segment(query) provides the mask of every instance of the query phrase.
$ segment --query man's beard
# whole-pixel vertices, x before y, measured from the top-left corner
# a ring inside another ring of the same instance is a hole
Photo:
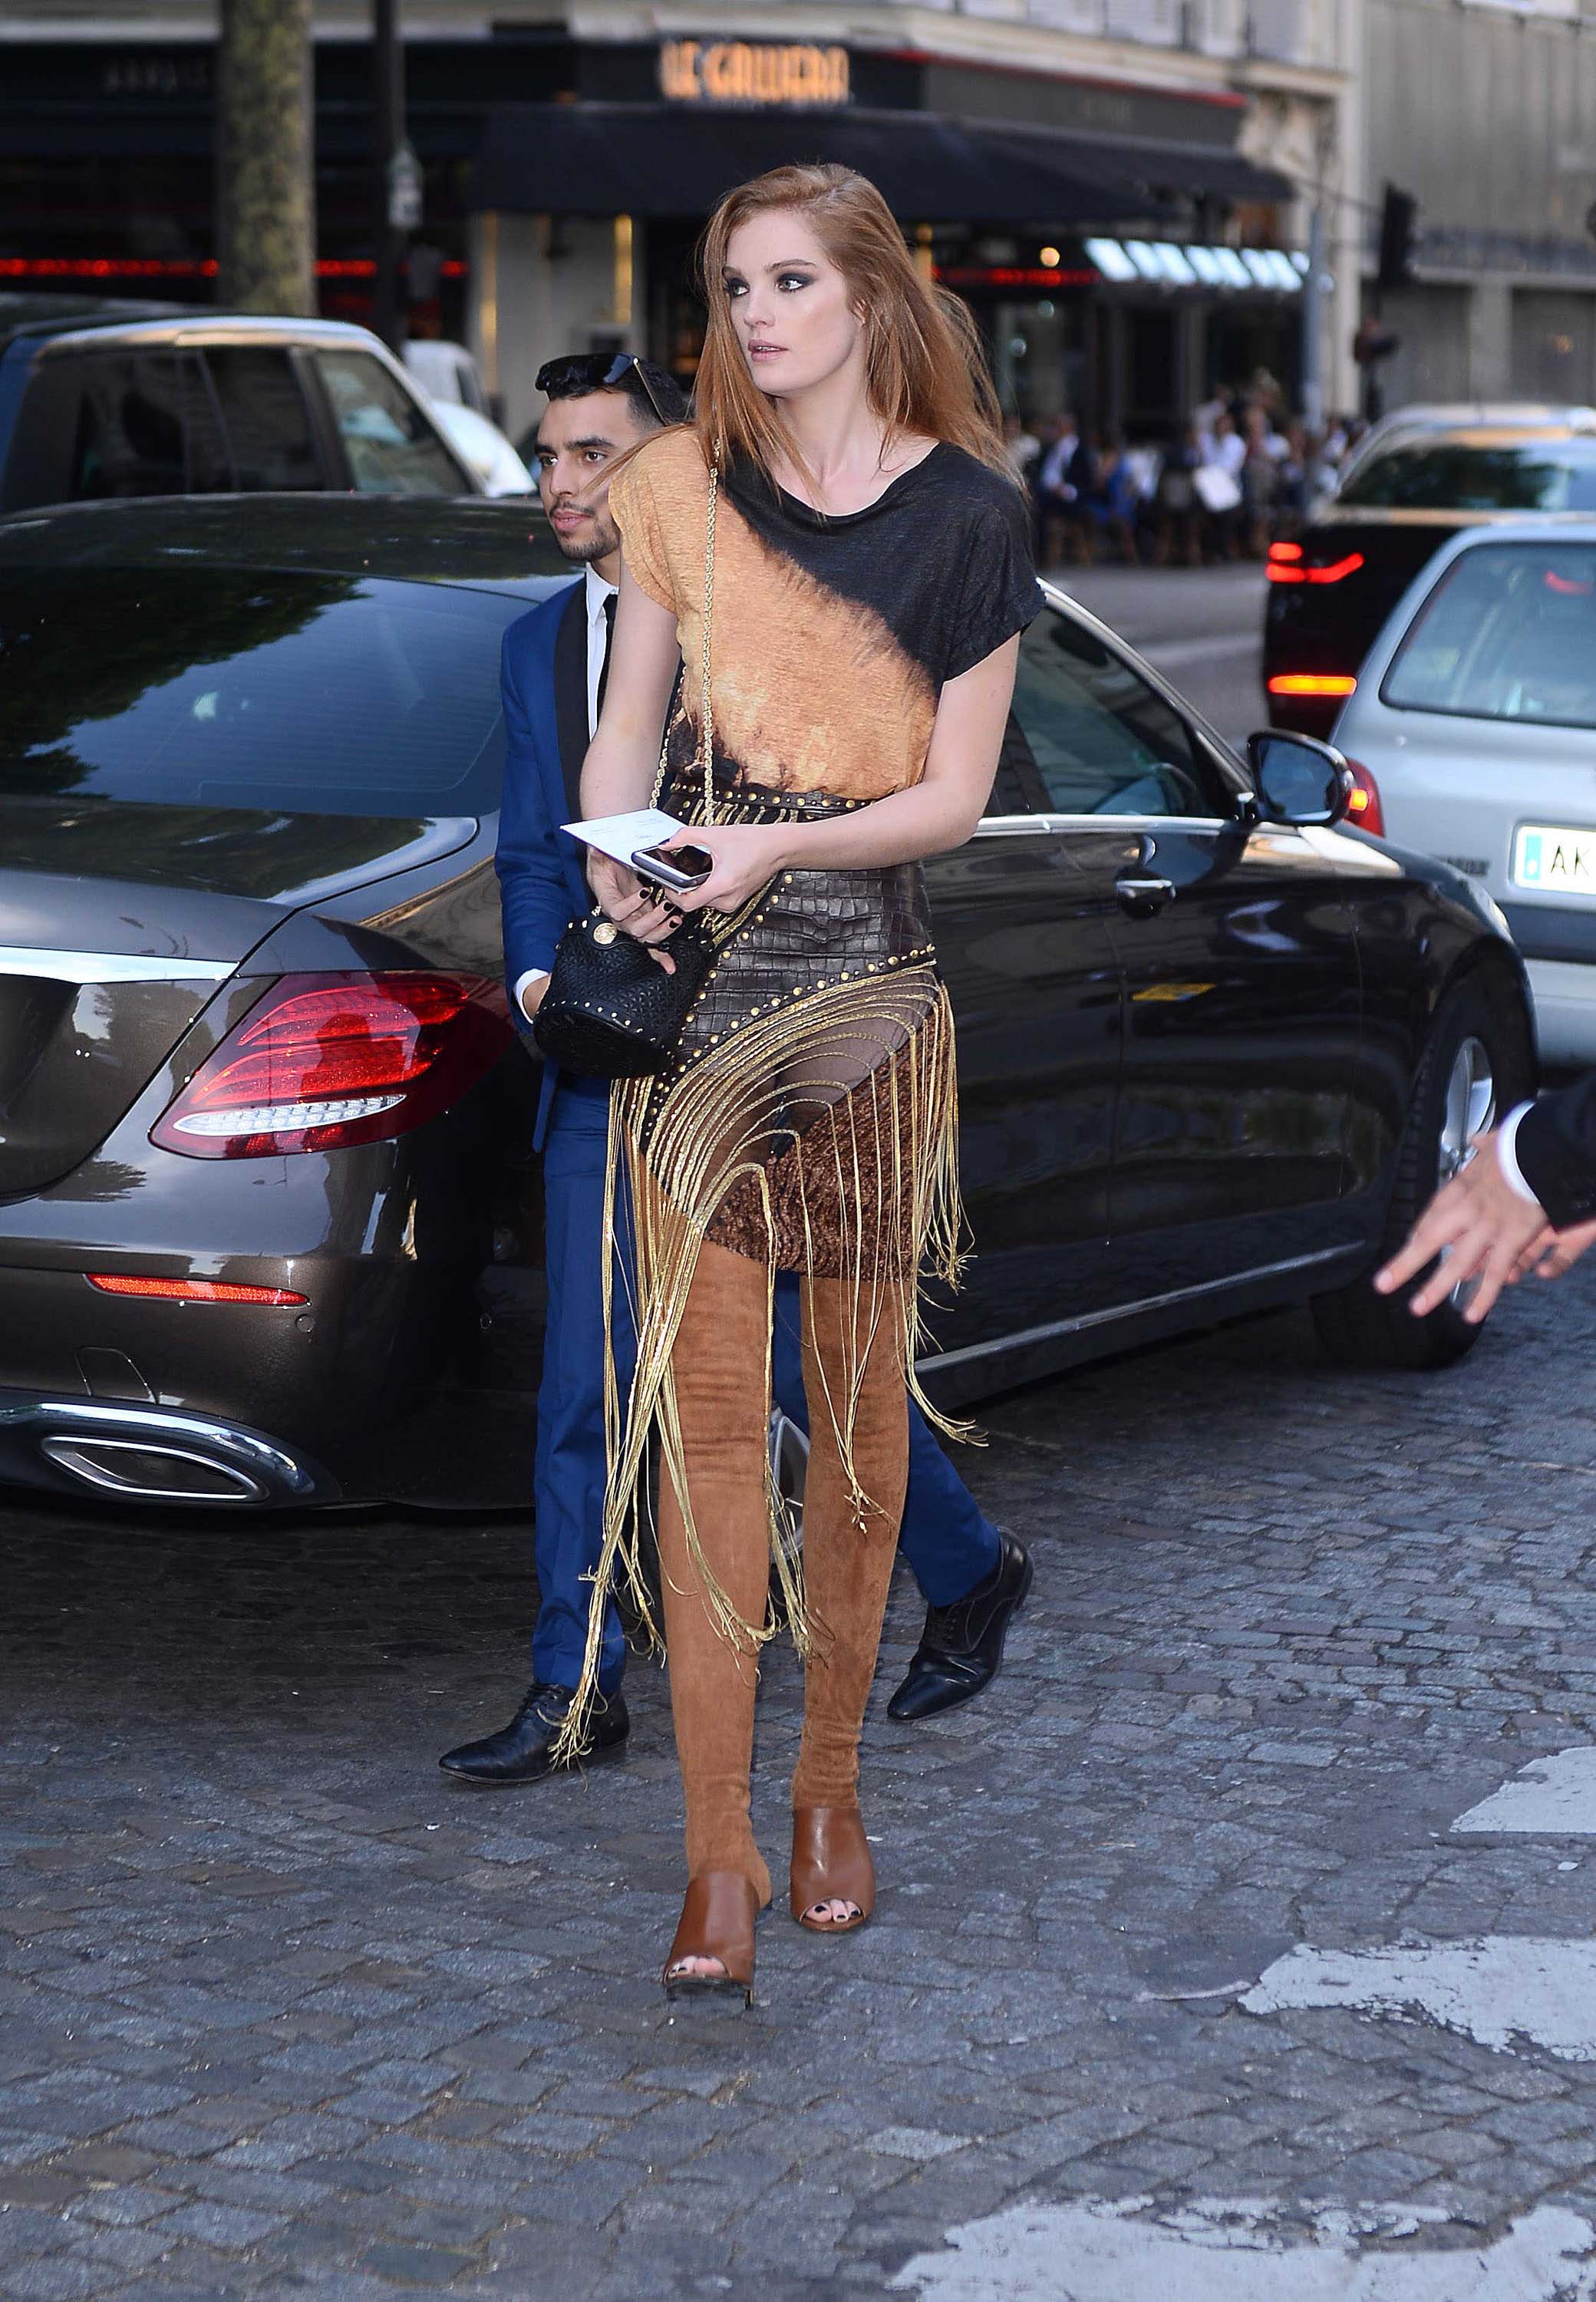
[[[619,550],[622,539],[613,523],[601,516],[595,519],[590,529],[577,535],[567,537],[555,533],[557,546],[567,559],[584,566]]]

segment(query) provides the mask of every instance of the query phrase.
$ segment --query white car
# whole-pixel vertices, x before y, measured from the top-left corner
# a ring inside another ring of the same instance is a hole
[[[535,492],[537,482],[505,433],[486,416],[460,402],[433,400],[429,411],[453,449],[465,461],[488,496],[501,497]]]
[[[1441,858],[1469,876],[1499,904],[1528,968],[1543,1060],[1583,1064],[1596,1060],[1596,519],[1502,523],[1457,534],[1429,562],[1399,602],[1366,659],[1332,734],[1358,783],[1348,820],[1403,847]]]
[[[1366,460],[1399,441],[1405,446],[1427,435],[1466,429],[1540,431],[1548,427],[1564,427],[1575,432],[1596,433],[1596,407],[1515,400],[1511,401],[1410,402],[1382,416],[1357,441],[1331,480],[1328,494],[1336,495]]]
[[[402,346],[401,358],[420,389],[432,402],[462,405],[486,417],[492,416],[490,400],[477,362],[466,346],[449,340],[409,337]]]
[[[413,339],[404,343],[402,362],[426,399],[434,421],[458,455],[463,458],[486,495],[499,497],[533,492],[537,483],[508,438],[492,420],[488,395],[475,357],[466,347],[448,340]]]

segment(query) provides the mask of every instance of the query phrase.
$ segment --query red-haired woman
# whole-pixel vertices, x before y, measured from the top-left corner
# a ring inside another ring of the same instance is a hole
[[[659,1542],[673,1710],[685,1794],[689,1890],[664,1979],[669,1993],[752,1992],[754,1920],[771,1887],[749,1822],[754,1693],[772,1556],[767,1449],[773,1274],[801,1273],[812,1442],[805,1499],[803,1590],[787,1589],[785,1609],[806,1658],[804,1730],[793,1789],[792,1914],[812,1931],[844,1933],[870,1915],[875,1885],[857,1797],[857,1757],[903,1500],[919,1269],[956,1273],[959,1227],[953,1044],[947,999],[937,972],[919,859],[963,844],[987,801],[1012,689],[1019,633],[1038,609],[1027,514],[969,315],[923,281],[878,191],[848,170],[781,168],[727,195],[709,223],[699,251],[709,322],[692,423],[649,441],[610,483],[625,554],[611,670],[581,791],[589,818],[646,804],[678,664],[685,676],[666,739],[663,801],[714,860],[708,882],[673,903],[709,915],[718,953],[668,1071],[615,1090],[611,1144],[634,1209],[639,1365],[630,1400],[613,1418],[612,1487],[599,1590],[630,1548],[647,1432],[661,1441]],[[627,870],[598,858],[591,874],[598,903],[628,934],[658,945],[676,919]]]

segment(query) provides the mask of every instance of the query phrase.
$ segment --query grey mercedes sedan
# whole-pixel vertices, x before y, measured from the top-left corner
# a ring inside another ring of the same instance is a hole
[[[0,1478],[158,1507],[525,1500],[542,1324],[541,1202],[531,1142],[536,1061],[506,1014],[493,853],[504,758],[497,669],[504,629],[569,573],[529,505],[267,495],[69,506],[0,519]],[[937,945],[958,1016],[964,1180],[977,1251],[965,1292],[938,1315],[931,1379],[951,1404],[1130,1342],[1272,1304],[1311,1303],[1331,1348],[1360,1361],[1441,1365],[1474,1333],[1446,1312],[1421,1323],[1372,1295],[1369,1267],[1463,1148],[1459,1131],[1528,1090],[1534,1051],[1522,967],[1493,904],[1462,876],[1342,828],[1349,780],[1337,755],[1292,735],[1263,734],[1241,758],[1094,618],[1055,592],[1023,639],[1014,712],[987,817],[969,845],[929,868]]]

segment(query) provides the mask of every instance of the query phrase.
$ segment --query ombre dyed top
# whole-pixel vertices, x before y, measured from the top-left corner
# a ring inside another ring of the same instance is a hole
[[[923,772],[941,689],[1026,626],[1042,607],[1032,559],[1028,508],[1019,487],[960,449],[940,443],[861,511],[823,516],[741,462],[723,473],[718,498],[711,672],[717,785],[869,802],[915,785]],[[668,737],[668,766],[689,777],[698,742],[708,474],[696,435],[684,427],[649,441],[611,483],[609,498],[628,567],[644,591],[676,616],[685,669],[682,707]]]

